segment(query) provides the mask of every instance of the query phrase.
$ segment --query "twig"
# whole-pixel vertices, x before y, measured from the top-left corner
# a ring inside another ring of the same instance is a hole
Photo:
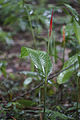
[[[44,81],[29,91],[24,93],[25,94],[20,94],[22,95],[18,96],[11,101],[17,101],[15,100],[19,99],[24,96],[31,93],[40,87],[44,84]],[[77,63],[77,61],[73,64],[72,64],[59,72],[55,74],[53,73],[48,77],[47,81],[54,78],[55,77],[56,77],[61,73],[67,70],[73,66],[75,66],[73,65]]]
[[[53,73],[48,77],[48,81],[49,80],[53,78],[56,77],[61,73],[67,70],[73,66],[78,62],[76,60],[76,62],[67,67],[59,72],[55,74]]]
[[[25,94],[20,94],[22,95],[18,96],[11,101],[15,101],[20,98],[26,95],[31,93],[32,92],[36,89],[37,89],[45,83],[43,82],[41,83],[29,91],[24,93]]]

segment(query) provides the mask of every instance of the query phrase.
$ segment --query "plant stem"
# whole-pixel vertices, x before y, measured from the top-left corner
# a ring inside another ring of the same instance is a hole
[[[63,65],[64,67],[64,63],[65,53],[65,43],[63,41],[63,58],[62,59]],[[61,90],[60,101],[64,100],[63,99],[63,85],[61,83],[60,88]]]
[[[54,60],[56,64],[56,47],[55,38],[53,36],[54,42]]]
[[[33,38],[33,44],[35,50],[36,48],[36,41],[34,33],[32,26],[30,15],[29,15],[27,11],[28,17],[28,18],[30,26],[31,31]],[[31,68],[34,73],[34,66],[32,61],[31,63]],[[28,9],[27,8],[27,10],[28,10]]]
[[[76,111],[77,120],[79,120],[79,118],[78,107],[79,95],[79,77],[77,77],[77,113]]]
[[[44,89],[44,113],[43,120],[46,120],[46,100],[47,88],[47,84],[48,80],[47,77],[48,79],[47,73],[47,69],[48,69],[46,65],[46,72],[45,76]],[[48,33],[48,52],[47,50],[48,54],[49,56],[49,46],[50,38]],[[46,62],[48,59],[47,57]]]
[[[39,104],[41,104],[41,86],[39,89]]]
[[[49,49],[50,37],[48,37],[48,56],[49,54]],[[49,36],[49,35],[48,34],[48,36]]]
[[[44,87],[44,113],[43,120],[47,119],[46,118],[46,99],[47,87],[47,81],[48,83],[47,79],[48,75],[47,77],[47,69],[48,69],[46,65],[46,68],[45,78]],[[47,50],[48,54],[49,56],[49,46],[50,38],[48,33],[48,52]],[[47,57],[46,62],[48,59]]]
[[[48,78],[47,80],[48,76],[48,65],[47,67],[48,63],[48,57],[46,60],[47,65],[46,63],[46,67],[45,77],[44,88],[44,120],[46,119],[46,115],[45,117],[46,111],[46,96],[47,90],[47,86]],[[53,10],[52,13],[50,22],[50,26],[49,30],[50,30],[48,34],[48,56],[50,54],[49,51],[50,53],[49,48],[50,40],[52,31],[52,27],[53,15]]]
[[[29,21],[31,32],[33,37],[33,41],[34,49],[36,49],[36,41],[34,33],[32,26],[30,15],[28,13],[29,13],[28,9],[31,9],[29,8],[25,9],[27,10],[28,19]],[[23,8],[24,6],[24,0],[23,1]]]
[[[32,26],[32,25],[30,16],[27,11],[28,17],[28,18],[30,26],[31,32],[33,37],[33,41],[34,49],[36,49],[36,41],[34,33]],[[28,9],[27,8],[27,10],[28,10]]]
[[[63,43],[63,58],[62,62],[63,60],[63,64],[64,66],[64,62],[65,54],[65,43]]]
[[[44,88],[44,115],[43,120],[46,120],[46,100],[47,88],[47,76],[45,77]]]
[[[34,65],[31,59],[31,71],[34,72]]]
[[[23,8],[24,6],[24,0],[23,1]]]

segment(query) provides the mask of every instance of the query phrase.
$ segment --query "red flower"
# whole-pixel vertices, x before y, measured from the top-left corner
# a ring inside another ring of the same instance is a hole
[[[52,12],[50,22],[49,33],[49,38],[51,36],[52,28],[53,16],[53,9]]]

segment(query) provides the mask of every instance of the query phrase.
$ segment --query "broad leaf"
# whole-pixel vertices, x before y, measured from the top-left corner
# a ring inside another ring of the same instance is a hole
[[[67,68],[68,66],[69,68],[63,72],[59,74],[58,79],[57,77],[57,82],[60,84],[67,82],[75,71],[79,68],[78,57],[78,56],[80,53],[79,53],[73,56],[67,61],[65,63],[63,67],[63,70],[64,68],[65,70],[66,66]],[[71,64],[75,64],[74,65],[70,67],[69,67],[70,66]]]
[[[73,26],[76,37],[79,42],[80,45],[80,26],[76,20],[74,20],[74,22]]]
[[[45,74],[49,75],[51,73],[52,67],[52,63],[47,53],[42,51],[36,50],[31,49],[26,47],[22,47],[21,50],[21,57],[24,57],[29,55],[33,63],[38,70],[44,74],[42,75],[47,75]]]

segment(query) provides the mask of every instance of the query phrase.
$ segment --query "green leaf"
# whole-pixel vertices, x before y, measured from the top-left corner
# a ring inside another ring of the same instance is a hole
[[[21,100],[16,101],[23,106],[26,107],[30,107],[36,105],[36,103],[30,100],[21,99]]]
[[[32,82],[32,78],[30,77],[29,77],[25,79],[23,85],[24,83],[24,87],[26,87]]]
[[[78,55],[78,57],[79,67],[80,69],[80,55]]]
[[[25,71],[21,71],[20,74],[23,74],[28,76],[33,77],[35,76],[36,78],[39,74],[37,72]]]
[[[70,117],[65,115],[65,114],[58,112],[54,111],[52,117],[51,115],[51,120],[56,120],[58,118],[62,120],[69,120],[67,119],[72,120],[74,119]]]
[[[80,26],[76,20],[74,20],[73,26],[76,37],[80,45]]]
[[[80,77],[80,54],[78,57],[79,66],[79,70],[77,74],[78,77]]]
[[[59,76],[57,78],[57,82],[60,84],[67,82],[75,71],[79,68],[78,57],[79,54],[80,56],[80,53],[79,53],[75,55],[68,59],[70,60],[66,61],[63,67],[64,70],[65,68],[70,66],[71,64],[75,64],[74,65],[70,67],[70,68],[59,74]]]
[[[25,71],[21,71],[20,74],[23,74],[27,76],[27,77],[31,77],[32,78],[35,80],[41,80],[43,76],[43,74],[40,74],[37,70],[37,72]]]
[[[67,109],[67,113],[68,112],[76,110],[77,106],[77,102],[74,102],[72,107],[70,107]],[[80,108],[80,103],[78,103],[78,112]]]
[[[7,75],[6,70],[6,61],[0,61],[0,72],[3,73],[4,77],[8,76]]]
[[[77,9],[72,8],[70,5],[66,4],[65,5],[70,11],[77,21],[79,19],[79,15],[77,11],[75,10]]]
[[[47,53],[43,51],[35,50],[25,47],[22,47],[21,50],[21,57],[25,57],[29,55],[33,63],[38,70],[44,74],[42,75],[47,75],[45,74],[49,75],[51,73],[52,69],[52,63]]]
[[[11,33],[9,32],[4,32],[0,27],[0,41],[5,42],[9,45],[14,45],[14,41],[12,39]]]
[[[66,25],[66,36],[70,36],[74,34],[74,28],[72,23],[70,23]]]

